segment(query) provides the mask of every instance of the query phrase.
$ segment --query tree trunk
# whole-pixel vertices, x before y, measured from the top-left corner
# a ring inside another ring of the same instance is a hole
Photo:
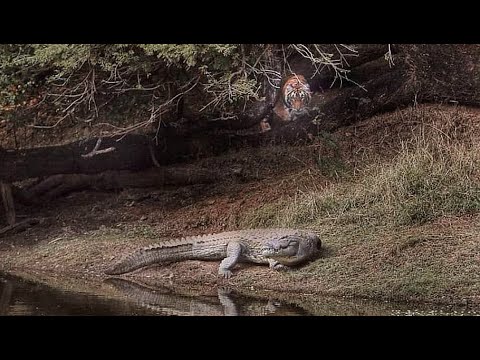
[[[120,171],[108,171],[98,174],[89,175],[83,174],[68,174],[54,175],[28,188],[22,189],[16,188],[15,194],[19,201],[24,204],[30,204],[50,200],[67,194],[71,192],[92,188],[98,190],[118,190],[128,188],[160,188],[167,185],[181,186],[186,185],[213,183],[222,179],[229,178],[244,180],[250,176],[239,169],[230,170],[218,169],[208,169],[189,165],[191,166],[175,166],[156,168],[151,168],[140,172]]]
[[[113,169],[120,170],[126,169],[137,170],[149,167],[153,164],[149,150],[149,138],[142,135],[127,135],[123,139],[113,138],[104,138],[98,150],[113,149],[112,151],[104,153],[91,153],[98,143],[97,139],[76,142],[64,145],[17,150],[1,151],[0,156],[0,179],[6,182],[12,182],[25,179],[60,174],[82,173],[91,174]]]
[[[13,198],[12,193],[12,189],[11,184],[3,183],[5,182],[0,182],[0,190],[6,214],[6,217],[8,225],[14,225],[16,220],[16,216]]]

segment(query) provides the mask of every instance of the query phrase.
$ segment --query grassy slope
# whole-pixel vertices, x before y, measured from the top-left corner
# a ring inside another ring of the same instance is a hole
[[[472,111],[434,107],[423,107],[419,109],[410,109],[372,119],[364,125],[370,141],[351,149],[352,142],[347,142],[345,136],[356,129],[347,129],[336,136],[344,141],[343,150],[357,151],[363,147],[361,168],[352,170],[352,162],[359,161],[353,156],[349,157],[350,164],[342,164],[338,169],[351,169],[340,174],[340,179],[322,188],[297,193],[294,197],[284,197],[275,203],[270,203],[247,214],[242,223],[243,227],[268,226],[285,226],[310,228],[320,233],[325,245],[324,257],[291,275],[309,283],[315,283],[327,293],[401,299],[425,299],[439,301],[480,302],[480,242],[477,234],[480,227],[480,218],[476,215],[480,209],[480,156],[478,152],[478,121]],[[341,165],[341,151],[337,150],[330,163],[336,159]],[[401,135],[408,128],[409,136]]]

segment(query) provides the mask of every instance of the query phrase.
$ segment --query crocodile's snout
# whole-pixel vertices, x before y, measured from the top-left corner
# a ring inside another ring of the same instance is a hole
[[[279,239],[273,240],[267,243],[263,251],[263,255],[268,258],[274,259],[283,265],[295,265],[306,261],[314,257],[319,253],[322,244],[320,238],[315,233],[307,233],[307,234],[287,236]]]

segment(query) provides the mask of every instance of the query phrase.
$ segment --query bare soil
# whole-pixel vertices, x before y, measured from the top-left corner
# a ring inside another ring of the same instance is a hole
[[[326,166],[320,159],[335,159],[351,174],[356,174],[373,162],[389,160],[399,149],[400,141],[408,139],[416,125],[406,120],[408,109],[379,116],[339,130],[333,134],[320,136],[313,144],[306,146],[272,146],[260,149],[247,149],[197,161],[194,166],[222,168],[239,167],[247,176],[214,184],[109,192],[83,191],[40,205],[17,208],[18,219],[33,217],[45,218],[43,222],[16,234],[7,234],[0,237],[0,269],[18,272],[33,272],[102,280],[107,277],[102,273],[110,265],[138,247],[177,237],[233,230],[247,227],[246,215],[265,205],[296,196],[301,193],[346,181],[335,167]],[[288,272],[274,272],[267,267],[248,264],[238,265],[231,280],[217,278],[218,262],[189,261],[163,266],[153,266],[123,276],[153,283],[180,284],[209,291],[225,285],[246,292],[274,291],[278,294],[309,294],[439,303],[480,305],[480,218],[476,213],[463,216],[441,218],[422,225],[393,229],[339,229],[338,233],[322,233],[325,249],[320,258],[304,267]],[[476,109],[430,105],[425,105],[415,110],[450,119],[459,115],[471,132],[480,135],[480,115]],[[429,271],[438,268],[442,278],[451,270],[456,274],[462,272],[465,276],[438,280],[434,274],[422,272],[422,260]],[[410,271],[395,272],[395,268],[407,269],[411,263]],[[335,238],[339,233],[346,237],[342,242]],[[404,288],[411,283],[412,289]]]

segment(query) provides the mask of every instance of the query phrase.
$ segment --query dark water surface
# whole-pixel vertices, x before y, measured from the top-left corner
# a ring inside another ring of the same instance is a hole
[[[466,307],[439,307],[346,300],[340,299],[325,299],[316,297],[302,301],[287,302],[274,299],[260,299],[242,296],[226,289],[219,290],[217,296],[197,296],[177,294],[167,289],[155,289],[139,283],[120,279],[107,279],[105,283],[117,295],[111,296],[96,295],[72,289],[67,290],[59,289],[4,273],[0,273],[0,315],[115,315],[119,316],[132,315],[187,316],[222,316],[226,315],[255,316],[299,316],[318,315],[341,316],[385,316],[400,315],[404,316],[419,315],[480,315],[479,309],[470,309]]]

